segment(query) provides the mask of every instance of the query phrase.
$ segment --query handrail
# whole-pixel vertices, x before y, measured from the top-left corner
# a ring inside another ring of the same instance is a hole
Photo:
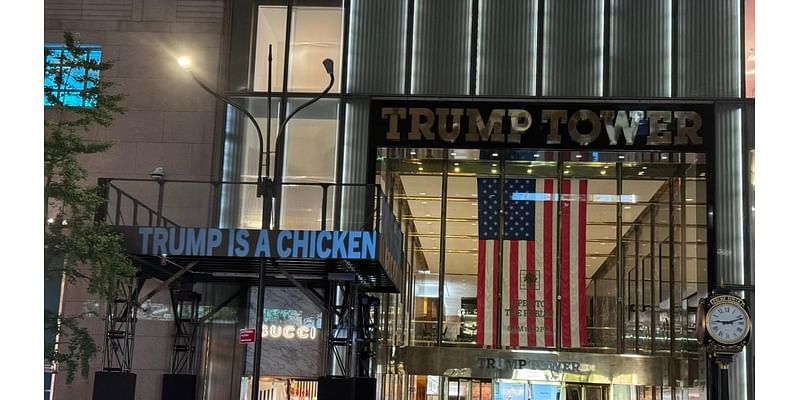
[[[388,213],[394,221],[391,230],[397,225],[397,219],[391,212],[388,198],[379,184],[373,183],[348,183],[287,181],[279,185],[288,188],[320,188],[319,201],[320,208],[319,229],[326,230],[333,228],[329,216],[331,188],[336,188],[341,196],[353,196],[359,209],[346,207],[334,209],[334,223],[338,222],[342,226],[348,226],[352,229],[383,231],[388,221],[383,218],[384,214]],[[175,221],[158,214],[163,208],[163,197],[159,196],[159,203],[152,208],[119,186],[119,182],[135,182],[159,185],[159,190],[163,191],[173,184],[192,184],[209,185],[217,190],[223,185],[242,186],[257,186],[259,182],[249,181],[201,180],[185,179],[157,180],[142,178],[121,178],[99,178],[99,182],[106,187],[105,195],[106,201],[104,217],[114,225],[182,226]],[[353,212],[353,219],[346,221],[340,220],[346,212]],[[125,221],[125,216],[132,217],[132,221]],[[363,190],[353,192],[347,192],[359,188]],[[109,203],[116,197],[116,204]],[[142,214],[146,216],[146,220],[142,220]],[[124,213],[128,209],[133,213]],[[338,194],[333,192],[334,197]]]
[[[122,199],[125,198],[129,199],[133,206],[133,214],[131,222],[133,226],[139,225],[138,216],[139,218],[139,208],[143,209],[147,212],[148,218],[148,226],[153,226],[153,216],[158,222],[158,212],[144,203],[140,201],[124,190],[116,185],[110,180],[105,180],[107,187],[114,190],[116,197],[116,206],[113,215],[113,219],[111,214],[107,213],[106,217],[114,226],[126,225],[124,219],[122,212]],[[177,223],[163,216],[160,219],[163,226],[181,227]],[[106,192],[106,202],[111,200],[111,193]]]

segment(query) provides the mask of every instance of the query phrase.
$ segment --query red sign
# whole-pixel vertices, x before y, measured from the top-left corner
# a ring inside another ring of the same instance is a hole
[[[255,342],[256,332],[256,330],[252,328],[249,328],[245,329],[240,329],[240,344],[252,343]]]

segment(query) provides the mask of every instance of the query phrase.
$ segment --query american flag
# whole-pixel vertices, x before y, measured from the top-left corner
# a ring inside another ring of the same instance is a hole
[[[555,347],[555,308],[558,286],[562,298],[560,305],[561,342],[563,347],[579,347],[586,344],[585,257],[587,180],[564,180],[558,195],[556,179],[506,179],[503,195],[504,225],[504,239],[500,240],[499,197],[499,178],[478,178],[479,220],[478,284],[477,292],[478,316],[477,343],[483,347],[494,347],[499,323],[501,328],[499,347]],[[561,210],[561,277],[557,275],[557,230],[559,205]],[[502,285],[499,285],[499,273],[502,267]]]

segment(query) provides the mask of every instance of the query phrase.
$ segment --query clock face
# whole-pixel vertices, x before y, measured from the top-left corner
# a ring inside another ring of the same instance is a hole
[[[706,321],[707,329],[712,338],[718,342],[725,344],[734,344],[743,340],[749,332],[750,328],[750,321],[744,310],[738,305],[727,303],[713,305],[708,311],[706,315]]]

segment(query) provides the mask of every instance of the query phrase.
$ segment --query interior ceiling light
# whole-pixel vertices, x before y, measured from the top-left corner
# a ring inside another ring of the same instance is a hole
[[[411,152],[410,150],[410,155],[416,155],[416,151],[412,150]]]
[[[451,153],[452,156],[456,156],[458,154],[455,152],[456,151],[452,152]]]
[[[534,154],[533,156],[534,158],[538,158],[539,156],[538,152],[537,154]]]
[[[454,172],[460,172],[460,168],[459,167],[455,167],[454,170]]]
[[[642,171],[638,172],[638,174],[639,176],[644,175],[645,172],[643,171]]]
[[[601,175],[606,175],[607,171],[606,170],[602,170],[600,171]]]
[[[530,174],[532,173],[532,169],[527,169],[527,173]]]
[[[419,171],[423,171],[425,169],[423,167],[419,167],[418,169]]]
[[[579,159],[582,158],[582,155],[578,154],[575,156],[575,157]]]
[[[491,154],[493,155],[492,156],[494,157],[498,157],[500,155],[496,152]]]
[[[620,155],[619,154],[618,159],[623,159],[626,157],[624,155]]]
[[[496,175],[497,171],[496,169],[492,169],[491,171],[494,175],[495,173]]]

